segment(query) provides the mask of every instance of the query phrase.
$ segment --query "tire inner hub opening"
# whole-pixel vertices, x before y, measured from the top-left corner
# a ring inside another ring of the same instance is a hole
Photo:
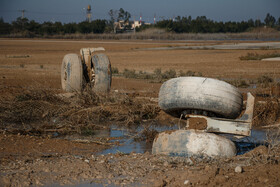
[[[210,117],[222,117],[213,112],[209,111],[202,110],[196,109],[186,109],[182,111],[181,114],[184,119],[186,115],[200,115]]]

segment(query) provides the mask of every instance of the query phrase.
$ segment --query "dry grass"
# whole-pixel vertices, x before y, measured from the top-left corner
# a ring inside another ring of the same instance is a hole
[[[87,90],[82,93],[77,94],[70,98],[62,97],[49,90],[25,90],[22,94],[18,95],[12,99],[8,100],[4,99],[0,99],[0,115],[1,129],[7,131],[17,128],[26,133],[36,132],[43,133],[46,131],[55,130],[62,132],[60,133],[78,132],[82,132],[86,130],[97,129],[104,125],[121,123],[123,125],[129,126],[135,124],[139,124],[144,120],[154,119],[159,112],[159,108],[156,103],[141,99],[137,99],[124,94],[113,93],[107,94],[97,94]]]
[[[154,139],[155,139],[156,135],[158,135],[159,132],[157,130],[150,128],[150,125],[146,125],[142,131],[137,134],[134,138],[135,141],[146,141],[146,143],[153,143]]]
[[[278,84],[275,78],[277,77],[266,74],[253,79],[241,78],[243,77],[233,79],[225,80],[222,79],[218,77],[217,79],[219,79],[225,81],[234,86],[240,88],[247,88],[251,86],[249,85],[254,86],[260,88],[266,88],[271,89],[274,87],[279,87],[279,82]],[[260,96],[260,93],[259,94]]]
[[[241,78],[232,80],[225,81],[232,85],[239,88],[246,88],[250,86],[247,80]]]
[[[274,86],[273,81],[274,83],[274,79],[271,77],[267,75],[263,75],[263,76],[258,77],[257,82],[262,88],[265,88]]]
[[[267,58],[269,58],[280,57],[280,53],[276,51],[275,51],[271,53],[262,54],[254,53],[247,53],[247,55],[239,57],[241,61],[242,60],[261,60]]]
[[[59,98],[55,96],[53,92],[49,90],[36,90],[38,91],[30,90],[26,90],[20,95],[18,95],[11,100],[0,99],[0,104],[1,102],[0,109],[1,112],[0,117],[4,123],[8,123],[23,124],[35,122],[41,119],[47,118],[49,114],[50,115],[54,116],[57,111],[56,106],[61,105],[67,104]]]
[[[112,74],[119,74],[119,69],[115,67],[113,67],[111,68]]]
[[[278,99],[270,97],[271,98],[267,98],[264,102],[257,102],[255,105],[254,114],[253,125],[254,127],[258,127],[270,125],[275,123],[279,120],[280,114],[280,103]]]
[[[163,72],[162,72],[161,68],[156,68],[153,73],[149,73],[144,71],[137,71],[133,69],[132,70],[126,69],[124,69],[123,73],[118,75],[124,76],[126,78],[143,79],[147,79],[154,83],[161,83],[168,80],[172,78],[188,76],[202,76],[202,74],[201,72],[197,72],[191,71],[189,70],[185,72],[181,70],[180,69],[179,73],[174,70],[175,69],[170,69]]]
[[[271,129],[268,131],[267,136],[268,150],[268,154],[271,155],[277,155],[279,158],[280,146],[280,126],[276,127],[278,128]]]
[[[8,55],[5,57],[10,58],[28,58],[32,56],[28,55]]]
[[[249,166],[262,164],[266,165],[267,164],[278,164],[280,160],[280,155],[279,157],[280,149],[280,127],[272,129],[271,130],[267,132],[267,139],[264,145],[257,147],[251,151],[235,158],[238,160],[244,160],[246,163],[246,165],[251,165]]]

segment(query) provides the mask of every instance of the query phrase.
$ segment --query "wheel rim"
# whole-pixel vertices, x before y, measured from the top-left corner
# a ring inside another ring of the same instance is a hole
[[[185,109],[179,112],[182,113],[179,115],[183,115],[183,117],[187,115],[201,115],[211,117],[216,117],[220,116],[214,113],[214,112],[202,110],[194,109]]]

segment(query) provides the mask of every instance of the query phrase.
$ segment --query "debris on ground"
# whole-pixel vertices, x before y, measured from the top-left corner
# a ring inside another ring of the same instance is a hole
[[[144,98],[138,99],[125,94],[113,92],[109,94],[97,94],[93,92],[87,92],[77,93],[70,97],[63,97],[50,90],[26,90],[10,99],[0,99],[0,114],[1,124],[0,129],[3,131],[7,131],[11,132],[15,130],[30,133],[36,132],[42,134],[46,131],[54,130],[56,129],[60,134],[72,132],[81,132],[84,128],[91,129],[89,128],[97,129],[100,125],[96,124],[121,123],[127,126],[139,124],[145,120],[152,120],[156,118],[160,110],[156,103],[150,101]]]

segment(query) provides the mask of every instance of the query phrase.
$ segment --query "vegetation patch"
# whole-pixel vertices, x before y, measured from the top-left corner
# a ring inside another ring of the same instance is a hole
[[[275,83],[277,82],[273,78],[268,75],[262,75],[255,79],[248,79],[240,78],[229,80],[223,80],[236,87],[241,88],[247,88],[251,86],[254,86],[256,88],[271,88],[276,86],[277,87],[279,83]]]
[[[119,74],[119,72],[118,68],[114,67],[111,68],[112,74]]]
[[[43,134],[49,131],[58,132],[59,134],[70,133],[77,133],[89,135],[92,134],[94,129],[99,129],[100,125],[97,124],[102,124],[102,128],[107,124],[116,124],[120,123],[127,126],[134,125],[139,125],[144,120],[152,120],[156,118],[160,110],[156,103],[151,102],[150,99],[130,97],[129,95],[113,92],[109,94],[98,94],[93,92],[89,89],[81,93],[76,93],[70,98],[57,94],[50,90],[25,90],[20,94],[11,99],[0,98],[0,130],[11,131],[12,128],[19,129],[25,134],[37,132],[36,133]]]
[[[137,72],[136,70],[132,69],[133,70],[125,69],[124,69],[123,73],[119,74],[120,75],[125,77],[126,78],[142,79],[151,80],[151,82],[156,83],[161,83],[169,79],[178,77],[191,76],[199,76],[197,77],[203,76],[201,72],[197,72],[189,70],[187,71],[183,71],[181,70],[178,72],[175,71],[177,70],[171,69],[164,71],[162,71],[161,68],[158,68],[154,70],[153,73],[149,73],[145,71],[141,71],[141,70]]]
[[[5,57],[10,58],[28,58],[32,56],[28,55],[8,55]]]
[[[276,98],[268,98],[263,102],[257,102],[255,105],[254,111],[253,126],[258,127],[262,126],[271,125],[275,123],[279,120],[280,114],[280,104],[278,99]]]
[[[226,80],[226,82],[236,87],[241,88],[246,88],[250,86],[249,81],[241,78],[237,79],[229,80]]]
[[[269,58],[280,57],[280,53],[276,51],[275,52],[263,54],[253,53],[247,53],[247,55],[239,57],[240,60],[261,60],[267,58]]]
[[[266,75],[264,75],[259,77],[258,77],[257,81],[260,86],[265,88],[271,86],[271,83],[275,82],[274,81],[274,79]]]

